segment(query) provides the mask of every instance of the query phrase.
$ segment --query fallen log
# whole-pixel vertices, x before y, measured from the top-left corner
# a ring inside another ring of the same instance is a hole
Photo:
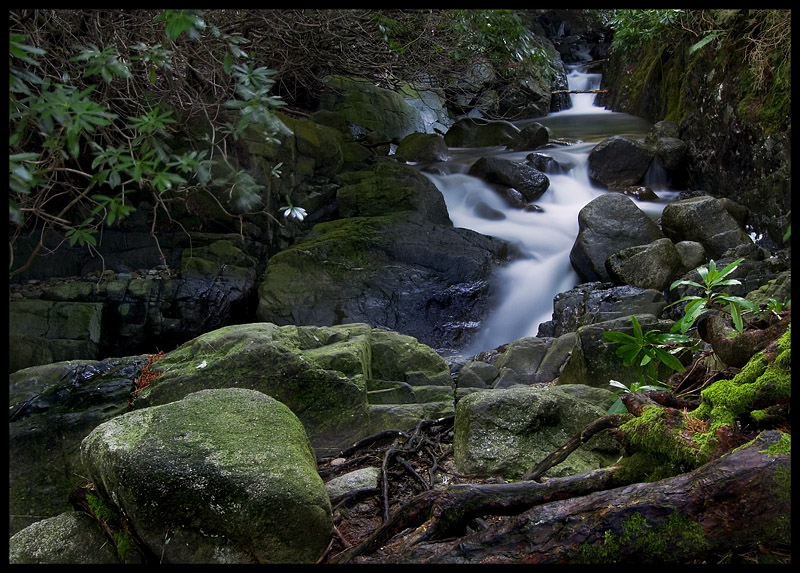
[[[565,492],[566,498],[546,501],[536,495],[540,488],[558,486],[564,478],[554,478],[543,484],[528,481],[505,485],[508,491],[518,489],[517,496],[507,493],[515,508],[532,506],[516,515],[501,519],[481,531],[454,538],[438,539],[429,531],[453,535],[453,530],[435,522],[442,519],[435,510],[448,495],[464,515],[474,515],[476,511],[462,511],[468,504],[496,512],[487,496],[498,494],[498,488],[472,486],[429,492],[414,499],[402,513],[407,516],[415,514],[425,522],[393,543],[379,536],[362,544],[363,553],[384,545],[375,557],[362,558],[358,562],[401,563],[589,563],[597,562],[658,563],[679,563],[700,562],[756,542],[790,542],[790,457],[783,432],[769,431],[763,433],[748,446],[718,458],[693,471],[652,483],[638,483],[576,496]],[[355,549],[341,560],[346,562],[361,551]]]
[[[609,93],[611,90],[603,89],[597,89],[593,90],[557,90],[551,91],[551,94],[574,93]]]

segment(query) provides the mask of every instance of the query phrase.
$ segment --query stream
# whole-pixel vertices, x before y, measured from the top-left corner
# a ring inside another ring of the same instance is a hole
[[[561,166],[561,173],[546,172],[551,183],[548,189],[535,203],[542,210],[528,211],[510,207],[495,191],[480,179],[467,175],[470,166],[481,157],[492,156],[523,162],[532,151],[508,151],[503,146],[478,148],[451,148],[452,159],[436,164],[439,174],[425,173],[442,193],[454,225],[514,243],[523,255],[499,271],[495,277],[497,298],[492,305],[493,310],[465,354],[476,354],[523,337],[536,336],[541,323],[552,319],[554,295],[571,289],[581,281],[570,264],[569,255],[578,232],[578,213],[590,201],[608,191],[603,187],[590,181],[587,166],[589,153],[597,143],[612,135],[624,135],[643,140],[652,125],[648,121],[631,115],[610,111],[594,105],[595,94],[571,94],[572,108],[542,117],[514,122],[520,129],[535,120],[551,130],[551,142],[532,152],[550,156]],[[637,206],[655,220],[669,202],[676,200],[679,192],[671,189],[665,173],[653,163],[643,182],[659,196],[659,201],[645,202],[633,199]],[[602,75],[585,72],[586,66],[573,66],[568,75],[569,90],[598,89]],[[505,218],[492,220],[476,215],[476,207],[482,204],[500,212]]]

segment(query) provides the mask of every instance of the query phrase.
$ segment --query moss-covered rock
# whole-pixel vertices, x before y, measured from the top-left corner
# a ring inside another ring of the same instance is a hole
[[[302,424],[285,405],[257,391],[237,387],[195,392],[177,401],[124,414],[97,427],[81,444],[82,459],[89,477],[104,500],[121,511],[151,554],[160,555],[164,563],[314,563],[328,544],[332,526],[330,502],[316,468],[316,460]]]
[[[509,389],[473,392],[460,399],[456,406],[453,449],[455,461],[460,472],[484,475],[500,475],[512,478],[518,478],[552,452],[559,448],[587,425],[604,414],[604,410],[594,403],[584,400],[580,394],[572,395],[563,387],[535,387],[517,386]],[[551,477],[571,475],[611,464],[620,457],[619,445],[607,435],[596,435],[587,444],[564,461],[550,469],[545,475]]]

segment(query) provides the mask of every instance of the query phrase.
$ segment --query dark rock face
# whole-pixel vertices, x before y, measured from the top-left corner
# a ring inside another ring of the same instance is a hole
[[[667,304],[662,292],[652,289],[645,289],[626,285],[616,286],[609,283],[590,282],[580,284],[569,291],[556,295],[554,302],[553,320],[541,324],[537,336],[556,337],[575,331],[582,326],[610,320],[633,314],[650,314],[658,317]]]
[[[614,253],[624,248],[648,244],[655,240],[664,238],[662,231],[655,223],[626,196],[615,193],[609,193],[598,197],[582,208],[579,214],[579,232],[570,254],[570,261],[583,282],[601,281],[608,282],[611,278],[606,268],[606,259]]]
[[[444,136],[444,140],[448,147],[484,147],[504,145],[511,143],[520,131],[515,125],[507,121],[498,120],[494,121],[481,120],[473,118],[464,118],[453,124]]]
[[[457,348],[465,346],[473,336],[486,312],[492,269],[507,260],[509,248],[505,242],[464,229],[432,224],[412,214],[380,217],[357,217],[318,225],[305,241],[271,258],[259,290],[258,319],[278,324],[331,325],[360,322],[408,334],[435,348]]]

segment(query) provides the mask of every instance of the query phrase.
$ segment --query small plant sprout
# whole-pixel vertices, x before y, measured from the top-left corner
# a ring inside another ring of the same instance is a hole
[[[619,381],[611,379],[608,384],[619,389],[614,394],[617,398],[613,405],[608,409],[607,414],[608,415],[623,413],[628,412],[622,402],[620,394],[624,393],[651,390],[662,390],[667,391],[669,388],[656,384],[642,385],[637,382],[633,382],[630,386],[630,388]]]
[[[742,309],[758,311],[758,307],[750,301],[742,297],[728,295],[712,291],[718,287],[742,284],[737,279],[726,279],[738,266],[745,259],[739,258],[728,265],[721,270],[717,270],[714,260],[710,260],[708,266],[701,266],[696,269],[703,281],[702,285],[694,281],[688,280],[677,280],[672,283],[670,290],[682,285],[694,286],[704,290],[704,296],[684,296],[670,305],[671,306],[685,301],[684,316],[673,325],[671,332],[678,332],[684,334],[692,327],[696,320],[708,308],[725,311],[730,315],[736,331],[740,333],[744,330],[742,315]]]

